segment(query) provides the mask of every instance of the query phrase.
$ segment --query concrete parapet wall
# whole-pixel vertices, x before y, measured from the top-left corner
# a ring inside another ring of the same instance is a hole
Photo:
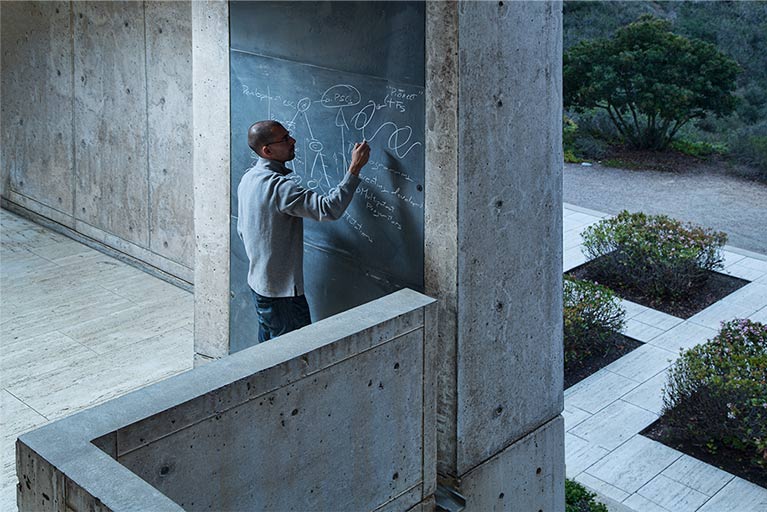
[[[45,510],[243,510],[401,510],[429,508],[436,486],[436,448],[433,334],[434,315],[433,300],[407,289],[396,293],[96,407],[23,435],[17,442],[18,503],[21,511]]]
[[[33,212],[189,283],[193,281],[194,242],[191,151],[192,91],[191,68],[191,2],[1,2],[2,148],[0,152],[0,189],[5,204],[21,212]]]

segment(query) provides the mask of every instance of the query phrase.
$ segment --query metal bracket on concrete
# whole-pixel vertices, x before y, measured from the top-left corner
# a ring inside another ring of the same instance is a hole
[[[438,483],[435,495],[436,507],[436,511],[441,512],[460,512],[464,510],[466,502],[465,497],[463,496],[453,489]]]

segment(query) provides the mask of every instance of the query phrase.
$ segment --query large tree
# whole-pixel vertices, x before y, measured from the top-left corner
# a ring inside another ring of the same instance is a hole
[[[637,148],[665,149],[681,127],[694,119],[701,119],[710,114],[720,117],[731,114],[737,101],[733,93],[740,66],[711,44],[697,39],[690,39],[671,33],[671,22],[645,14],[637,21],[617,30],[613,38],[582,41],[564,54],[563,81],[565,107],[581,112],[590,109],[598,108],[606,110],[618,130],[628,143]]]

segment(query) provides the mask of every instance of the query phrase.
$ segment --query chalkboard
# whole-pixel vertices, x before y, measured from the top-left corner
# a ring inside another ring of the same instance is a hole
[[[362,181],[349,208],[340,220],[332,222],[305,220],[304,269],[307,296],[315,321],[405,287],[423,290],[424,156],[424,87],[409,80],[398,81],[379,76],[320,66],[302,61],[300,54],[286,60],[284,47],[272,39],[271,44],[281,50],[278,57],[253,52],[255,44],[245,45],[250,51],[232,47],[230,54],[231,86],[232,265],[231,270],[232,298],[230,336],[232,351],[252,345],[256,341],[257,323],[246,279],[247,259],[236,231],[237,200],[236,189],[242,176],[258,157],[247,146],[247,129],[256,120],[273,119],[282,123],[296,140],[296,158],[287,165],[294,170],[290,177],[303,186],[325,194],[340,181],[346,171],[354,142],[367,139],[371,147],[371,159],[361,174]],[[379,6],[372,16],[380,21],[388,19]],[[322,54],[314,47],[309,60],[316,62]],[[346,51],[356,53],[366,50],[350,44]],[[396,72],[398,78],[410,78],[406,73]],[[328,64],[336,64],[339,57],[335,55]],[[402,18],[401,6],[394,11]],[[233,33],[238,30],[232,17]],[[301,53],[299,48],[292,48],[293,53]]]

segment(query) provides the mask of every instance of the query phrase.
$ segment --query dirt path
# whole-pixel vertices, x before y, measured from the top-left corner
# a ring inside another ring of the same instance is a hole
[[[576,164],[566,164],[563,175],[564,201],[579,206],[613,214],[625,209],[632,212],[641,211],[652,214],[665,214],[678,219],[691,222],[726,232],[730,236],[727,244],[767,255],[767,185],[732,176],[710,168],[693,169],[684,173],[609,168],[597,164],[587,167]]]

